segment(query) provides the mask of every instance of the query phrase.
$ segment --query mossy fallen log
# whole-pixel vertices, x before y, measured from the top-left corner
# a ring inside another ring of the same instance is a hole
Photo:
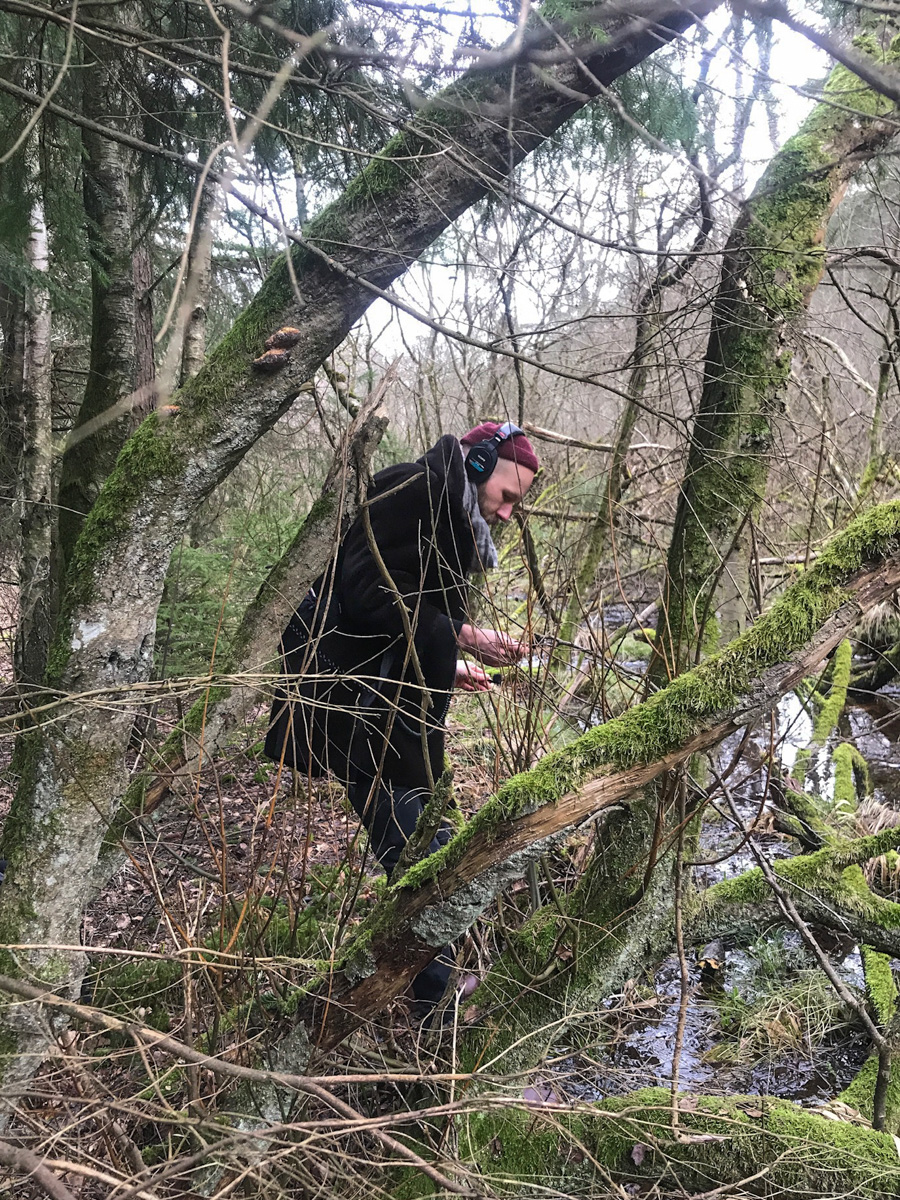
[[[533,770],[510,779],[445,849],[421,862],[393,886],[340,958],[296,1004],[314,1045],[330,1048],[400,992],[445,943],[459,936],[508,882],[521,876],[525,867],[578,828],[626,801],[667,770],[765,713],[847,635],[864,611],[890,593],[900,579],[900,505],[896,502],[871,510],[830,543],[816,563],[747,634],[622,717],[591,730],[563,750],[547,756]]]
[[[785,1100],[758,1097],[679,1096],[677,1128],[673,1128],[671,1096],[663,1089],[648,1089],[574,1108],[546,1104],[469,1114],[459,1121],[460,1157],[478,1170],[484,1191],[491,1195],[521,1197],[529,1187],[583,1198],[619,1195],[627,1185],[642,1193],[650,1182],[659,1196],[712,1193],[715,1188],[727,1189],[726,1195],[853,1197],[863,1200],[883,1200],[900,1195],[900,1161],[896,1139],[861,1125],[830,1119]],[[410,1174],[395,1194],[407,1197],[435,1194],[426,1178]]]
[[[831,844],[816,852],[771,863],[772,869],[804,920],[854,937],[858,942],[893,957],[900,956],[900,905],[875,894],[868,886],[860,864],[900,846],[900,826],[865,837]],[[701,942],[713,936],[733,936],[747,930],[760,931],[773,924],[784,923],[784,917],[759,867],[754,867],[738,877],[716,883],[703,894],[698,916],[692,927],[692,937]]]

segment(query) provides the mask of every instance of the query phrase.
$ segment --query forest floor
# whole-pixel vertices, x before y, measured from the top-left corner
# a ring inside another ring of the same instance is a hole
[[[84,915],[83,940],[91,951],[93,981],[135,950],[173,961],[191,950],[211,947],[262,956],[271,952],[271,940],[250,938],[276,909],[301,926],[304,911],[330,915],[345,936],[366,914],[383,885],[383,873],[368,853],[366,840],[340,786],[325,780],[295,787],[258,753],[267,711],[260,708],[254,730],[224,758],[206,767],[196,786],[170,798],[157,819],[148,820],[129,849],[130,857]],[[680,1072],[683,1086],[709,1092],[770,1094],[821,1102],[848,1083],[866,1054],[866,1041],[820,1000],[824,1019],[836,1024],[815,1047],[796,1003],[774,1032],[784,1043],[773,1047],[770,1029],[750,1044],[750,1002],[765,1002],[767,990],[784,992],[809,979],[809,968],[789,941],[778,951],[788,965],[778,977],[762,978],[756,958],[767,955],[766,946],[723,953],[724,969],[711,992],[690,952],[691,1003],[685,1021]],[[591,1099],[666,1080],[670,1076],[681,989],[677,960],[663,962],[653,981],[633,980],[601,1018],[605,1048],[599,1059],[591,1049],[548,1066],[548,1087],[569,1098]],[[461,695],[454,698],[448,720],[448,753],[453,764],[456,801],[467,818],[476,812],[511,768],[498,751],[497,728],[514,741],[508,720],[520,682],[498,685],[487,700]],[[873,767],[880,798],[895,806],[900,800],[897,704],[889,697],[871,706],[849,706],[843,730],[860,744]],[[751,867],[748,850],[728,857],[734,832],[707,824],[702,845],[703,857],[718,864],[696,870],[701,887]],[[758,773],[767,747],[749,743],[735,789],[745,819],[751,822],[759,801]],[[0,738],[0,821],[9,807],[15,782],[10,769],[11,737]],[[490,966],[493,940],[484,923],[467,950],[467,964],[478,972]],[[755,836],[772,858],[792,853],[789,842],[762,825]],[[836,958],[846,960],[847,982],[860,987],[858,952],[850,946],[835,948]],[[744,1033],[724,1035],[722,993],[743,1023]],[[527,886],[523,881],[515,890],[506,921],[527,910]],[[401,998],[388,1016],[401,1043],[408,1008]],[[588,844],[570,849],[570,862],[554,862],[554,871],[576,871]],[[172,1035],[182,1036],[183,1013],[170,1011]],[[154,715],[163,727],[179,715],[162,707]],[[138,998],[125,988],[121,1001],[127,1006]],[[801,745],[809,734],[804,728],[794,738]],[[728,759],[735,747],[726,744],[721,753]],[[302,958],[305,944],[289,951]]]

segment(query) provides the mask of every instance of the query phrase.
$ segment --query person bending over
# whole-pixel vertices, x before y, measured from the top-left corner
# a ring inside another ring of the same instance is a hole
[[[485,422],[459,438],[446,434],[419,461],[392,466],[376,474],[366,500],[330,565],[305,596],[281,637],[283,676],[276,691],[265,749],[270,758],[311,778],[330,772],[346,785],[349,800],[368,832],[372,849],[390,878],[444,767],[445,720],[453,687],[485,691],[491,684],[483,667],[515,664],[526,651],[520,640],[476,625],[468,619],[468,576],[498,565],[490,527],[509,519],[533,482],[539,463],[528,437],[514,425]],[[448,947],[412,983],[420,1011],[429,1011],[443,995],[452,967]],[[432,853],[449,840],[453,829],[442,825],[429,846]],[[478,662],[460,661],[460,650]]]

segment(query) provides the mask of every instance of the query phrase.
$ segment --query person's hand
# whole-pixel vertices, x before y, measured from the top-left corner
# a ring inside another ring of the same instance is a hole
[[[458,639],[461,648],[489,666],[502,666],[513,665],[527,654],[527,645],[509,636],[498,631],[482,629],[466,624],[461,627]]]
[[[491,680],[481,666],[462,660],[457,660],[455,684],[456,688],[463,691],[471,692],[488,691],[491,687]]]

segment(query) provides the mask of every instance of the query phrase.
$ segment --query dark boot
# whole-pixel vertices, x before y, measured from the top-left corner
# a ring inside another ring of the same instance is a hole
[[[414,832],[429,793],[422,789],[407,789],[388,784],[381,786],[375,795],[371,796],[371,786],[362,781],[348,787],[348,798],[368,831],[373,851],[390,879],[407,842]],[[444,946],[434,960],[413,980],[412,991],[418,1013],[427,1018],[443,996],[453,968],[455,955],[451,946]],[[454,832],[451,826],[441,825],[428,848],[433,853],[448,843]]]

